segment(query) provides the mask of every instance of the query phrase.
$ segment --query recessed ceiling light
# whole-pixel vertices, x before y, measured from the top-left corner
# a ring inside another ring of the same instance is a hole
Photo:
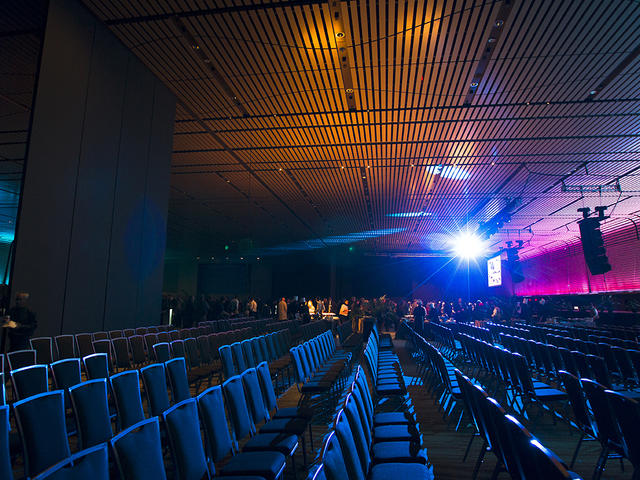
[[[343,32],[336,32],[336,37],[341,39],[345,37],[345,33]]]
[[[494,166],[495,166],[495,162],[491,162],[491,165]]]
[[[478,87],[478,82],[473,82],[470,84],[471,88],[475,88]]]
[[[496,39],[492,37],[488,39],[488,43],[492,43],[496,42]]]
[[[365,179],[366,179],[366,176],[363,175],[362,178]]]
[[[354,92],[355,91],[351,88],[347,88],[346,91],[346,93],[350,94]]]
[[[341,170],[342,169],[346,168],[344,166],[340,166]]]
[[[590,93],[590,95],[594,95],[597,94],[597,90],[592,90],[588,93]]]
[[[366,168],[369,169],[370,167],[370,165],[367,165]]]
[[[495,23],[495,27],[498,28],[500,28],[502,25],[503,27],[504,21],[502,20],[497,20]]]
[[[549,103],[551,102],[546,102],[547,105],[551,104]]]
[[[411,167],[415,167],[415,165],[414,164],[410,164]]]
[[[279,168],[278,171],[283,171],[283,169],[281,168]]]

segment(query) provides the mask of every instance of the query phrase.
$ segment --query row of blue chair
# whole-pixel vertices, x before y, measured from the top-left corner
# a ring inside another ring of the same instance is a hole
[[[463,461],[467,457],[471,443],[476,436],[483,440],[483,445],[475,465],[472,478],[477,478],[478,473],[487,452],[492,452],[497,460],[492,477],[494,479],[501,470],[507,471],[513,479],[532,480],[558,480],[579,479],[580,477],[569,469],[555,454],[545,447],[514,417],[506,412],[495,399],[489,397],[482,387],[474,384],[471,380],[456,369],[455,373],[465,407],[472,419],[475,431],[467,447]]]
[[[335,397],[343,388],[348,366],[352,357],[351,353],[337,350],[334,337],[329,330],[289,350],[297,388],[303,394],[303,403],[314,395],[321,394],[327,394],[331,397]]]
[[[365,370],[358,367],[355,377],[333,422],[333,428],[326,439],[322,448],[320,461],[309,473],[308,480],[343,479],[348,480],[402,478],[411,478],[432,479],[433,473],[426,452],[421,446],[422,440],[417,423],[413,415],[406,411],[374,413],[375,405],[371,395]]]

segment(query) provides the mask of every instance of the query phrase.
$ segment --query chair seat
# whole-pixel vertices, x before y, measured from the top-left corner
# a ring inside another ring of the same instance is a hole
[[[285,455],[290,456],[297,448],[298,444],[298,440],[297,436],[284,433],[259,433],[250,439],[243,447],[243,452],[274,451],[279,452]]]
[[[293,417],[295,418],[286,418],[272,419],[260,428],[260,433],[275,433],[284,432],[299,436],[305,432],[308,423],[305,419]]]
[[[376,393],[378,396],[393,395],[404,395],[405,391],[404,387],[397,384],[392,384],[388,385],[380,385],[376,387]]]
[[[257,476],[265,478],[267,480],[275,480],[280,474],[284,468],[286,462],[286,458],[283,454],[273,451],[256,452],[242,453],[231,458],[229,462],[222,468],[220,473],[223,475],[230,475],[237,479],[239,475],[248,476]]]
[[[368,477],[371,480],[387,480],[392,478],[418,480],[432,480],[434,477],[429,468],[424,465],[411,463],[381,463],[383,464],[374,465]]]
[[[542,389],[535,389],[535,396],[541,400],[551,401],[556,400],[567,398],[567,393],[551,388],[544,388]]]
[[[427,464],[427,456],[425,450],[420,449],[419,445],[413,442],[402,441],[400,442],[383,442],[374,444],[372,449],[373,459],[375,463],[416,463]]]
[[[415,423],[415,420],[409,417],[407,413],[401,412],[385,412],[383,413],[379,413],[374,415],[374,426],[391,425],[398,424],[402,425],[404,424]]]
[[[314,415],[314,409],[307,407],[290,407],[280,409],[276,412],[273,418],[275,419],[284,418],[302,418],[306,420],[311,420]]]
[[[414,441],[419,441],[420,434],[416,430],[416,429],[409,425],[386,425],[384,426],[374,427],[373,434],[374,442],[384,442],[407,441],[416,440]]]

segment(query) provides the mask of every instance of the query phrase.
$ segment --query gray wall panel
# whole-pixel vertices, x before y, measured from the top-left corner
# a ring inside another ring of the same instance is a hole
[[[45,34],[39,83],[24,187],[12,287],[13,292],[25,291],[31,293],[31,308],[36,312],[40,327],[38,333],[44,335],[59,334],[62,326],[63,304],[76,179],[83,123],[91,49],[93,41],[94,24],[86,21],[87,15],[77,15],[66,7],[65,2],[53,1],[50,6],[48,23],[57,26],[46,30]]]
[[[136,57],[76,0],[51,0],[47,22],[21,210],[16,240],[16,257],[13,280],[13,292],[26,291],[31,294],[31,307],[36,313],[40,325],[35,335],[51,335],[158,323],[162,278],[162,261],[155,263],[156,256],[164,257],[169,173],[175,98]],[[147,246],[154,244],[154,254],[145,256]]]
[[[104,29],[97,28],[93,50],[80,158],[67,281],[63,330],[67,332],[95,331],[103,329],[105,298],[116,175],[119,146],[127,71],[129,56],[112,34]]]
[[[151,73],[137,61],[131,61],[129,68],[123,114],[123,121],[120,142],[120,151],[116,187],[107,290],[107,298],[105,312],[105,330],[121,328],[137,323],[137,307],[139,295],[140,256],[145,199],[145,191],[148,163],[149,142],[153,112],[154,82]]]
[[[161,299],[157,294],[162,288],[167,215],[170,175],[170,162],[173,143],[173,133],[175,110],[175,98],[171,92],[158,81],[156,81],[154,100],[154,114],[150,139],[145,202],[145,211],[141,246],[140,291],[137,315],[139,321],[146,325],[153,324],[160,315],[161,309]]]

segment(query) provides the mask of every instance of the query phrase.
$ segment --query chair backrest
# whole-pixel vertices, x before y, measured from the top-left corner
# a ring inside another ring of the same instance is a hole
[[[237,374],[237,370],[234,364],[233,359],[231,348],[229,345],[224,345],[219,348],[219,354],[221,359],[224,377],[228,379],[232,377]]]
[[[185,346],[184,340],[175,340],[170,343],[171,353],[172,357],[177,358],[177,357],[181,357],[185,358],[186,355]]]
[[[178,403],[191,397],[189,385],[186,368],[186,363],[184,357],[178,357],[164,363],[169,381],[173,403]]]
[[[131,362],[129,354],[129,339],[125,337],[118,337],[120,338],[115,338],[111,341],[113,350],[115,367],[118,368],[128,369],[131,368]]]
[[[278,409],[277,398],[269,370],[268,363],[265,361],[259,364],[256,369],[266,408],[270,412]]]
[[[58,359],[73,358],[77,356],[76,352],[75,343],[75,339],[73,335],[60,335],[55,337],[54,338],[56,348],[58,355]]]
[[[213,464],[226,457],[233,450],[233,445],[227,425],[222,390],[221,386],[215,386],[207,389],[197,397],[198,408],[203,427],[205,434],[207,453],[210,463]]]
[[[122,330],[113,330],[108,332],[108,337],[112,340],[116,338],[121,338],[124,336]]]
[[[267,408],[265,404],[257,372],[255,368],[251,368],[244,371],[241,376],[246,395],[245,395],[249,408],[252,419],[255,424],[269,420],[270,416]]]
[[[108,340],[109,338],[109,336],[107,332],[106,332],[100,331],[102,332],[95,332],[92,334],[94,342],[95,341]]]
[[[65,401],[67,406],[69,406],[69,396],[68,389],[73,386],[81,383],[81,363],[79,358],[68,359],[60,360],[51,364],[51,368],[54,385],[56,389],[65,391]]]
[[[142,377],[145,393],[147,398],[149,413],[150,416],[159,416],[170,407],[166,384],[165,368],[164,364],[153,364],[139,370]]]
[[[147,334],[148,333],[148,329],[145,327],[137,327],[135,330],[135,334],[138,335],[143,336]]]
[[[354,437],[356,447],[362,470],[364,472],[371,461],[371,457],[370,453],[371,445],[366,434],[365,429],[369,430],[368,426],[365,427],[360,416],[356,399],[353,391],[346,396],[343,408],[344,413],[348,421]]]
[[[202,442],[196,399],[190,398],[178,403],[163,413],[163,417],[167,430],[171,449],[176,469],[177,478],[188,480],[202,480],[211,478]]]
[[[132,363],[136,366],[140,366],[144,364],[147,360],[145,351],[144,340],[142,336],[138,335],[134,335],[128,338],[130,351],[131,351],[131,357]]]
[[[30,339],[30,343],[31,349],[36,350],[36,362],[39,364],[50,364],[54,361],[53,348],[53,343],[51,337],[37,337]]]
[[[107,444],[104,443],[81,451],[58,463],[41,474],[31,479],[34,480],[70,480],[91,478],[93,480],[109,480],[109,468]]]
[[[158,343],[157,334],[153,333],[147,333],[143,336],[146,347],[147,353],[148,351],[151,358],[153,350],[153,345],[157,343]]]
[[[341,446],[335,431],[333,431],[328,436],[322,449],[321,459],[323,467],[326,473],[328,478],[339,480],[351,480],[347,473],[347,466],[344,459]]]
[[[233,356],[234,362],[237,367],[237,371],[240,373],[244,372],[248,368],[244,356],[242,346],[240,342],[235,342],[231,344],[231,349]]]
[[[15,402],[13,406],[17,425],[19,430],[23,449],[26,476],[34,476],[42,472],[46,469],[65,459],[70,457],[70,451],[67,439],[64,405],[64,396],[62,391],[58,390],[32,396],[26,399]]]
[[[172,340],[171,339],[169,335],[168,332],[159,332],[157,335],[158,342],[163,343],[168,343]]]
[[[365,480],[369,466],[368,464],[365,471],[362,468],[362,464],[359,458],[355,440],[348,419],[343,410],[340,410],[336,416],[334,424],[334,428],[340,444],[342,451],[343,458],[345,462],[350,479]]]
[[[171,359],[170,347],[169,343],[165,342],[160,342],[162,343],[157,343],[153,345],[153,351],[154,357],[156,362],[160,363],[164,363]]]
[[[94,340],[93,345],[95,353],[103,353],[107,355],[107,358],[109,370],[111,370],[112,360],[112,345],[110,339],[102,339],[98,340]]]
[[[139,374],[137,370],[130,370],[111,376],[110,381],[115,401],[118,418],[119,429],[123,430],[141,421],[145,418],[141,398]]]
[[[184,344],[186,352],[185,358],[188,369],[200,367],[201,363],[201,359],[200,352],[196,338],[191,337],[184,340]]]
[[[231,418],[231,422],[233,433],[235,447],[238,448],[238,442],[244,438],[255,433],[255,426],[251,419],[243,388],[242,380],[240,376],[233,376],[224,382],[222,386],[223,392],[226,402],[227,409]]]
[[[48,369],[46,365],[33,365],[10,371],[15,396],[19,400],[25,399],[34,395],[40,394],[48,391]]]
[[[0,408],[0,478],[9,480],[13,479],[11,460],[10,455],[9,432],[11,428],[10,424],[9,409],[9,405],[2,405]]]
[[[559,378],[568,396],[570,404],[574,413],[574,418],[578,427],[583,431],[590,434],[593,433],[592,430],[591,420],[589,415],[587,406],[579,379],[568,372],[561,370],[559,373]]]
[[[28,350],[19,350],[11,352],[7,354],[8,365],[10,370],[15,370],[32,365],[36,365],[36,350],[26,349]]]
[[[157,416],[135,424],[114,437],[111,442],[120,474],[121,480],[166,480],[166,474],[164,466],[159,424]]]
[[[112,437],[111,421],[109,412],[107,390],[107,380],[103,378],[102,379],[90,380],[71,387],[69,391],[78,433],[78,440],[80,448],[85,449],[109,441]]]
[[[625,455],[637,469],[640,464],[640,431],[638,427],[640,424],[640,402],[630,398],[618,392],[607,390],[605,392],[618,428],[622,435],[622,443]]]
[[[124,329],[123,332],[123,336],[128,338],[129,337],[136,335],[135,330],[135,329],[130,328],[132,329]]]
[[[603,443],[608,443],[610,442],[620,444],[620,435],[614,418],[611,411],[605,392],[605,387],[592,380],[584,378],[580,380],[584,393],[593,414],[593,418],[595,422],[595,426],[594,430],[599,440]]]
[[[88,333],[81,333],[75,335],[75,340],[77,348],[78,355],[81,359],[96,352],[93,347],[93,339],[92,334]],[[59,358],[63,358],[61,354]]]
[[[103,353],[96,353],[87,356],[82,359],[87,377],[88,380],[91,380],[101,378],[109,378],[109,362],[107,354]]]
[[[201,335],[196,338],[197,345],[201,362],[206,365],[213,363],[213,352],[211,351],[209,339],[207,335]],[[191,357],[191,353],[189,356]]]
[[[256,364],[251,338],[240,342],[242,349],[243,354],[246,361],[246,366],[250,368],[254,368]]]

